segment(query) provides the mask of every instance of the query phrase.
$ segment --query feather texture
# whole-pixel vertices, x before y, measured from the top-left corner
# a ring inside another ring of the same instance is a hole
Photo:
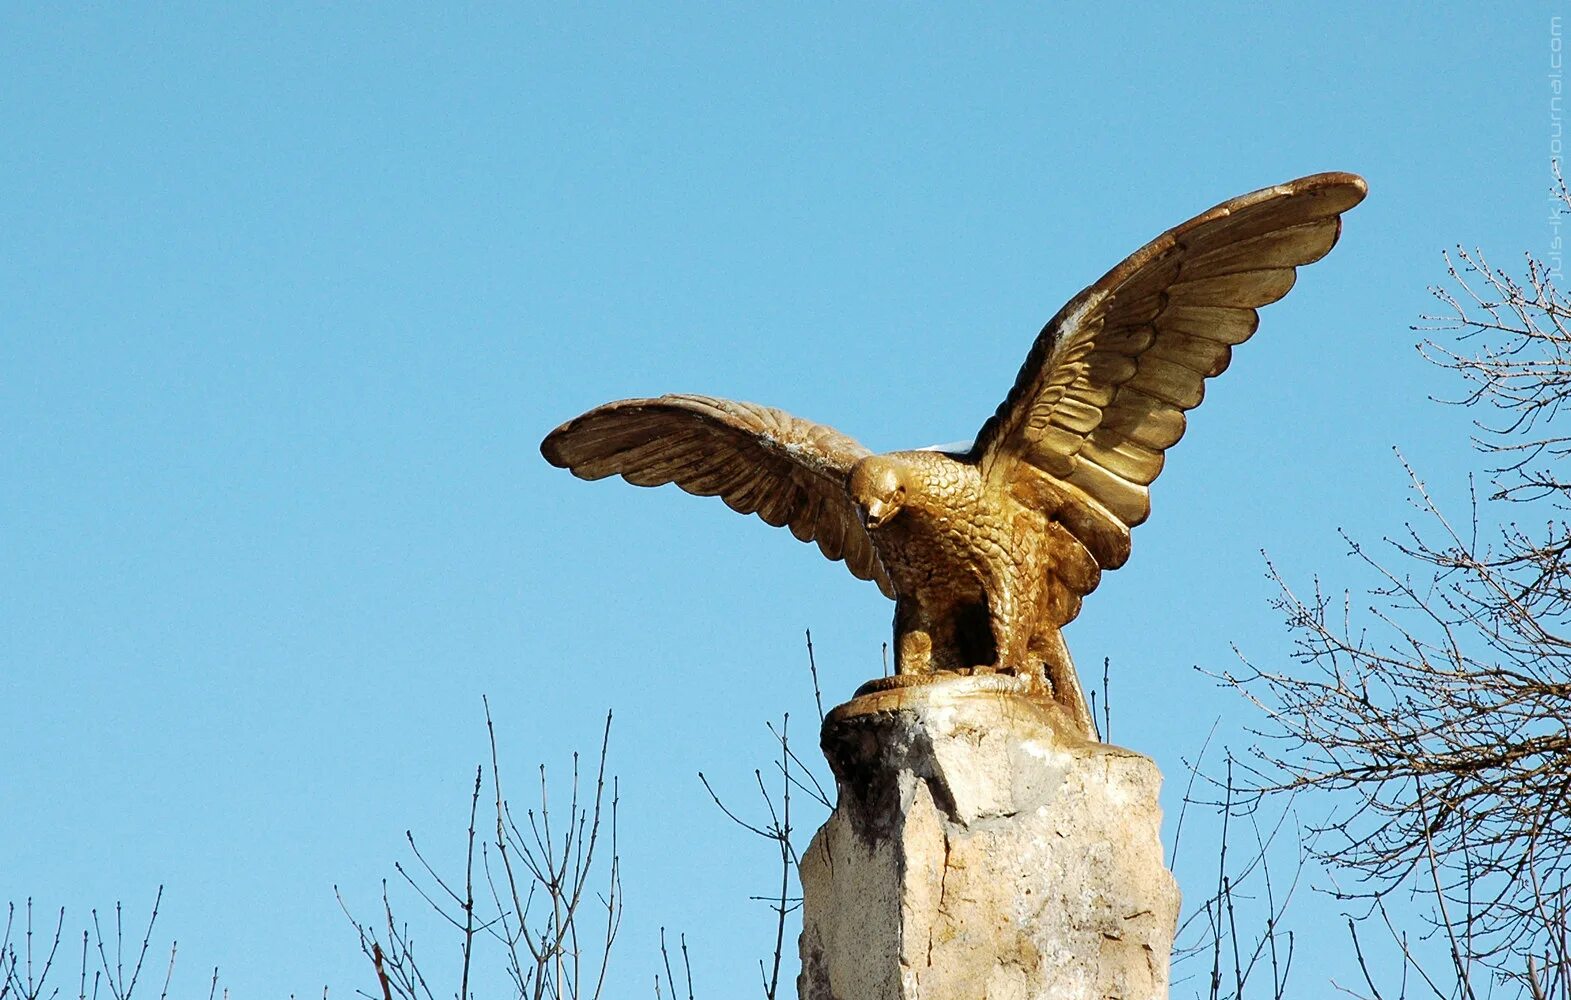
[[[936,505],[934,520],[955,536],[942,545],[912,542],[929,560],[964,547],[954,539],[981,537],[1007,523],[1012,552],[1045,551],[1061,622],[1106,569],[1120,566],[1130,554],[1130,531],[1150,514],[1149,487],[1165,467],[1165,454],[1185,433],[1185,412],[1203,402],[1206,381],[1227,369],[1234,349],[1258,328],[1258,309],[1292,290],[1297,268],[1322,258],[1337,243],[1341,214],[1363,200],[1365,183],[1352,174],[1315,175],[1232,199],[1168,231],[1135,252],[1064,306],[1037,336],[1009,394],[963,454],[956,445],[887,456],[932,473],[915,489]],[[541,450],[549,461],[589,480],[618,475],[640,487],[672,483],[693,494],[719,496],[730,508],[781,527],[897,597],[890,568],[909,556],[883,555],[859,517],[847,477],[871,452],[833,429],[772,408],[699,395],[671,395],[606,404],[560,426],[545,439]],[[976,567],[924,565],[907,579],[907,591],[976,577]],[[978,487],[965,516],[990,523],[959,525],[953,490],[967,481]]]
[[[1180,440],[1186,424],[1182,413],[1201,404],[1205,380],[1227,369],[1233,346],[1248,340],[1258,325],[1257,309],[1286,295],[1295,282],[1296,268],[1320,259],[1336,244],[1341,213],[1361,202],[1367,188],[1356,175],[1332,173],[1311,176],[1232,199],[1155,238],[1073,299],[1043,328],[1005,401],[983,427],[971,455],[991,482],[1008,482],[1022,465],[1050,473],[1086,496],[1091,516],[1070,529],[1104,568],[1120,564],[1128,551],[1117,530],[1090,528],[1095,517],[1113,517],[1124,531],[1142,522],[1150,511],[1146,488],[1161,471],[1163,451]]]
[[[896,599],[894,663],[898,674],[994,670],[1037,678],[1087,737],[1096,729],[1060,633],[1105,571],[1122,565],[1130,554],[1131,530],[1150,513],[1149,489],[1186,427],[1185,412],[1202,403],[1207,380],[1228,368],[1234,348],[1256,332],[1259,308],[1290,292],[1298,268],[1325,255],[1337,241],[1341,214],[1362,200],[1365,184],[1352,174],[1320,174],[1230,200],[1157,237],[1074,298],[1040,331],[1007,397],[971,444],[875,455],[831,428],[771,408],[705,396],[679,395],[608,403],[556,428],[540,446],[547,460],[588,480],[617,475],[638,486],[673,483],[692,494],[719,496],[728,507],[789,531]]]
[[[886,594],[893,595],[887,576],[846,492],[844,482],[852,466],[871,452],[841,433],[772,408],[697,395],[670,395],[654,399],[625,400],[600,406],[556,428],[540,446],[546,460],[587,480],[619,475],[634,485],[655,486],[672,483],[696,495],[718,495],[732,510],[756,514],[771,526],[787,527],[799,541],[816,541],[827,558],[844,559],[855,577],[876,581]]]

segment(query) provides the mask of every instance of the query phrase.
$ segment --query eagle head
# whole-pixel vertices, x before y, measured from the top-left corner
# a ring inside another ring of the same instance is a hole
[[[852,468],[848,482],[848,489],[862,523],[868,530],[875,530],[886,524],[898,514],[904,505],[907,489],[907,475],[903,464],[884,456],[871,456],[861,460]]]

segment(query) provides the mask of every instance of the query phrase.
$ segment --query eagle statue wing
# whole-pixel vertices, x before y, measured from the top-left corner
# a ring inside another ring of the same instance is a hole
[[[755,513],[770,526],[787,526],[800,541],[815,541],[826,558],[844,561],[855,577],[876,582],[886,595],[894,597],[892,587],[847,491],[845,482],[853,464],[872,453],[854,440],[829,427],[800,419],[774,408],[698,395],[668,395],[653,399],[631,399],[604,404],[559,426],[542,441],[541,453],[551,463],[589,481],[615,474],[638,486],[673,484],[694,495],[717,496],[738,513]]]
[[[1129,530],[1149,516],[1148,486],[1163,468],[1164,452],[1183,436],[1186,412],[1201,403],[1205,381],[1227,368],[1232,347],[1251,337],[1258,324],[1257,308],[1284,297],[1295,281],[1295,268],[1318,260],[1334,246],[1340,231],[1340,215],[1361,202],[1367,190],[1363,179],[1350,173],[1321,173],[1236,197],[1156,237],[1066,304],[1040,332],[1007,398],[982,428],[968,458],[978,463],[987,482],[1055,515],[1104,569],[1122,565],[1129,555]]]

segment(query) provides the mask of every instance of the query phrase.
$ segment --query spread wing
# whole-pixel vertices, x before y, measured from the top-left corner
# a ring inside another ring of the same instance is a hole
[[[1367,186],[1357,175],[1325,172],[1232,199],[1155,238],[1069,302],[1042,330],[1004,403],[984,425],[969,457],[980,464],[987,480],[1055,514],[1105,569],[1122,565],[1129,553],[1129,530],[1149,516],[1148,486],[1163,468],[1164,454],[1185,432],[1185,412],[1201,403],[1205,379],[1220,374],[1229,364],[1231,349],[1256,331],[1259,307],[1283,297],[1293,286],[1296,267],[1316,261],[1330,251],[1340,233],[1340,215],[1363,200]]]
[[[673,483],[691,494],[720,497],[738,513],[755,513],[772,526],[788,526],[799,541],[815,541],[826,558],[844,561],[855,577],[875,581],[888,597],[894,594],[865,528],[861,524],[845,486],[852,465],[872,453],[852,439],[828,427],[794,417],[778,409],[698,395],[669,395],[654,399],[636,399],[607,403],[563,424],[547,436],[540,447],[548,462],[590,481],[617,473],[634,485],[651,486]]]

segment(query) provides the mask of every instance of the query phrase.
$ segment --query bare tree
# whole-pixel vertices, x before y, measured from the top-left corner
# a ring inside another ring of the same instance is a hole
[[[1380,548],[1347,538],[1353,556],[1375,577],[1366,605],[1318,585],[1301,595],[1271,568],[1294,647],[1294,668],[1246,667],[1220,675],[1266,713],[1249,776],[1252,792],[1331,790],[1342,807],[1309,829],[1309,850],[1341,873],[1338,894],[1367,901],[1364,915],[1384,921],[1402,956],[1403,983],[1380,985],[1364,964],[1365,984],[1348,992],[1371,997],[1405,995],[1408,970],[1416,987],[1439,996],[1471,996],[1489,978],[1540,1000],[1571,997],[1571,948],[1566,924],[1571,896],[1571,501],[1571,437],[1560,426],[1561,407],[1571,398],[1571,302],[1555,287],[1550,269],[1529,254],[1521,280],[1490,264],[1480,251],[1459,248],[1445,257],[1450,282],[1432,290],[1445,311],[1425,319],[1422,355],[1459,377],[1465,390],[1452,402],[1475,412],[1473,446],[1485,461],[1460,520],[1442,509],[1416,471],[1407,466],[1417,518]],[[1424,971],[1385,906],[1396,891],[1422,894],[1449,967],[1441,977]],[[1365,949],[1356,922],[1351,928],[1361,965]],[[1451,346],[1432,339],[1437,330],[1457,335]],[[1571,210],[1571,198],[1562,182],[1558,191],[1563,210]]]
[[[461,876],[440,874],[424,857],[412,833],[405,833],[417,867],[412,871],[401,863],[394,867],[404,883],[418,894],[459,939],[458,964],[449,981],[439,986],[407,923],[397,916],[385,882],[379,921],[365,924],[350,916],[376,977],[377,993],[361,993],[375,1000],[435,1000],[438,995],[466,1000],[478,995],[497,996],[503,988],[520,1000],[596,1000],[603,995],[610,956],[622,918],[622,894],[617,837],[617,779],[606,775],[611,716],[608,712],[591,791],[582,787],[579,758],[575,752],[566,811],[553,814],[544,765],[540,766],[539,806],[517,817],[503,792],[495,729],[487,703],[486,720],[490,749],[490,831],[480,835],[479,804],[486,782],[486,765],[478,766],[472,791],[465,862]],[[499,957],[506,984],[476,988],[484,971],[476,965],[487,947]]]
[[[83,929],[77,978],[78,1000],[98,1000],[101,994],[113,1000],[132,1000],[142,976],[162,900],[163,889],[161,885],[153,902],[139,948],[131,937],[131,952],[127,948],[124,906],[116,902],[111,938],[107,938],[97,910],[91,911],[91,931]],[[47,923],[35,929],[33,900],[27,899],[19,916],[16,904],[9,904],[3,933],[0,937],[0,1000],[53,1000],[61,995],[61,986],[50,986],[50,974],[56,970],[65,926],[65,908],[56,912],[52,928]],[[171,942],[159,999],[168,998],[174,974],[178,942]],[[219,972],[215,967],[208,985],[208,1000],[219,997]],[[222,995],[227,1000],[227,988]]]
[[[781,975],[789,945],[787,931],[790,915],[801,910],[802,899],[792,891],[799,886],[800,853],[795,842],[801,823],[793,818],[793,789],[799,804],[803,795],[826,813],[834,808],[830,796],[810,766],[797,755],[790,742],[790,713],[783,715],[779,726],[767,724],[777,750],[768,772],[778,783],[778,792],[771,792],[765,769],[755,769],[752,776],[767,818],[748,820],[729,807],[702,772],[697,775],[716,805],[737,826],[768,843],[777,860],[778,881],[773,891],[751,897],[767,904],[775,916],[772,948],[768,958],[759,960],[760,985],[765,1000],[778,1000],[783,996]],[[819,724],[823,724],[824,712],[810,630],[806,632],[806,650]]]
[[[1286,996],[1296,953],[1296,936],[1283,919],[1298,890],[1308,856],[1292,808],[1291,795],[1279,802],[1273,815],[1258,801],[1238,801],[1234,775],[1235,760],[1228,754],[1215,801],[1196,796],[1196,788],[1215,731],[1214,725],[1194,761],[1188,762],[1189,776],[1168,852],[1169,864],[1177,868],[1185,823],[1191,807],[1214,809],[1221,823],[1215,847],[1215,879],[1213,891],[1202,897],[1193,889],[1185,889],[1186,914],[1177,926],[1171,963],[1172,989],[1210,1000],[1243,1000],[1247,997],[1280,1000]],[[1291,876],[1284,880],[1277,870],[1287,849],[1293,849]],[[1242,851],[1233,842],[1240,829],[1248,832]]]
[[[517,819],[503,791],[495,725],[486,706],[490,761],[476,768],[471,794],[465,860],[461,874],[444,874],[428,861],[412,833],[405,832],[414,865],[395,864],[399,882],[416,893],[444,928],[436,954],[449,953],[456,937],[456,966],[439,969],[393,902],[392,888],[384,881],[378,919],[359,921],[339,895],[375,976],[375,992],[359,991],[372,1000],[462,1000],[498,994],[494,986],[480,987],[487,953],[498,955],[506,977],[506,991],[519,1000],[596,1000],[604,994],[609,959],[623,913],[617,842],[617,779],[606,774],[611,718],[608,713],[591,794],[586,793],[575,753],[565,822],[553,815],[544,766],[540,770],[540,804]],[[783,997],[790,986],[783,981],[790,915],[798,911],[795,804],[803,793],[826,809],[831,806],[825,789],[790,745],[789,714],[769,729],[778,751],[767,776],[762,768],[752,774],[768,818],[751,823],[727,807],[702,773],[698,776],[721,809],[739,825],[769,842],[778,861],[776,889],[753,898],[766,902],[775,916],[770,957],[758,963],[765,1000]],[[694,990],[686,936],[679,937],[677,964],[661,928],[661,965],[654,978],[655,997],[693,1000]],[[807,643],[816,706],[822,722],[822,701],[809,633]],[[488,785],[493,830],[482,834],[480,803]]]

